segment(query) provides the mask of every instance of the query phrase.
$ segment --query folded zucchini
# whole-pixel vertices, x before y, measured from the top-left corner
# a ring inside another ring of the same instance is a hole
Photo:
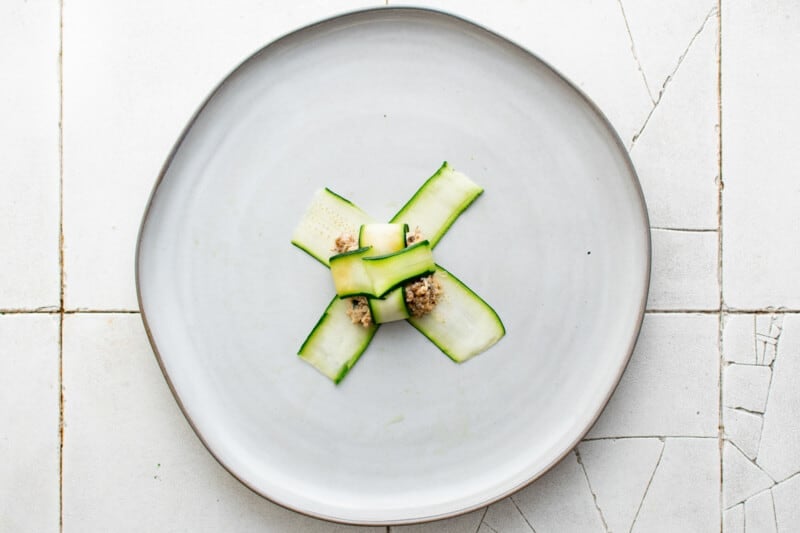
[[[373,321],[377,324],[401,320],[409,318],[410,314],[406,304],[404,287],[401,286],[389,292],[384,298],[370,298],[367,300]]]
[[[352,304],[350,300],[345,300],[334,297],[313,329],[302,345],[298,353],[299,357],[311,364],[323,374],[338,384],[355,364],[361,355],[365,351],[378,328],[377,324],[367,327],[352,323],[347,313],[347,306]]]
[[[329,259],[330,269],[337,295],[341,298],[360,295],[372,295],[374,292],[372,280],[368,274],[363,259],[372,252],[372,246],[365,247],[335,255]]]
[[[430,245],[428,241],[422,241],[404,249],[385,255],[372,257],[368,256],[363,258],[363,263],[367,274],[372,281],[373,291],[372,295],[379,298],[383,297],[392,289],[411,279],[432,273],[436,270]]]
[[[435,275],[442,286],[442,295],[433,311],[421,317],[409,317],[408,322],[430,340],[443,352],[455,362],[461,363],[486,350],[500,340],[505,334],[505,327],[494,309],[462,282],[438,264]]]
[[[357,206],[327,189],[317,192],[294,234],[291,242],[331,268],[338,292],[301,347],[298,355],[336,383],[343,378],[368,346],[380,323],[405,318],[455,362],[463,362],[489,348],[505,335],[505,329],[497,313],[480,297],[444,268],[434,263],[431,251],[454,222],[484,190],[465,176],[455,171],[446,163],[428,179],[388,224],[377,224]],[[421,317],[410,317],[403,283],[433,272],[443,291],[432,312]],[[374,323],[366,327],[352,322],[348,306],[363,305],[363,300],[347,298],[354,294],[372,294],[366,301]],[[330,257],[329,251],[337,237],[344,233],[355,235],[357,230],[359,249]],[[420,230],[428,240],[405,247],[409,225]]]
[[[292,235],[291,243],[307,253],[328,267],[332,247],[337,237],[344,233],[355,235],[361,225],[373,222],[371,217],[348,200],[326,188],[317,191],[314,195],[310,204]]]
[[[392,219],[390,222],[405,222],[412,228],[419,227],[424,235],[430,242],[433,249],[453,223],[475,200],[484,190],[463,174],[452,169],[445,161],[437,172],[426,181]]]
[[[390,224],[392,223],[381,224],[373,223],[361,225],[359,232],[358,244],[360,248],[368,246],[372,247],[371,255],[383,255],[398,251],[406,247],[406,237],[408,230],[408,224]]]

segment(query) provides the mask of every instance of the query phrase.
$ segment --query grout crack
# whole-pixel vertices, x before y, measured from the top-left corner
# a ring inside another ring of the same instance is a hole
[[[727,442],[732,446],[749,462],[755,467],[759,470],[771,480],[773,484],[772,486],[778,483],[775,478],[766,471],[755,461],[750,459],[741,449],[734,441],[728,440]]]
[[[629,147],[629,151],[633,149],[637,140],[643,133],[653,114],[660,103],[666,91],[667,87],[674,78],[679,69],[692,47],[694,43],[704,30],[708,22],[714,15],[719,13],[719,6],[715,6],[709,12],[704,19],[700,27],[691,38],[688,44],[680,56],[676,65],[664,81],[654,101],[651,109],[637,133],[632,138]]]
[[[65,419],[64,412],[65,401],[64,392],[64,371],[63,356],[65,308],[65,264],[64,241],[64,136],[64,90],[63,75],[64,31],[64,2],[60,0],[58,6],[58,36],[59,40],[58,57],[58,111],[59,115],[58,126],[58,162],[59,184],[59,215],[58,220],[59,236],[59,317],[58,367],[59,425],[58,429],[59,437],[58,476],[59,533],[63,533],[64,525],[64,500],[63,496]]]
[[[655,466],[646,486],[640,502],[637,508],[632,522],[629,531],[629,533],[633,531],[642,507],[648,493],[650,487],[662,460],[665,448],[666,439],[660,439],[662,443],[662,447],[660,452]]]
[[[509,499],[512,503],[518,512],[530,529],[532,533],[536,533],[535,529],[526,516],[522,511],[519,506],[512,495],[511,497],[510,495]]]
[[[597,501],[597,497],[591,485],[587,471],[580,455],[580,453],[576,447],[574,450],[574,452],[577,462],[580,466],[586,480],[590,493],[591,493],[594,505],[598,513],[601,522],[606,533],[610,533],[610,531],[601,509]]]
[[[478,522],[478,525],[475,531],[475,533],[479,533],[481,526],[484,522],[484,520],[488,511],[489,506],[486,506],[484,509],[480,519]]]

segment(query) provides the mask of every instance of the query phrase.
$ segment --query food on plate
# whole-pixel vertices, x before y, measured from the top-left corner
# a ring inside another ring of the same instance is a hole
[[[503,323],[493,308],[450,272],[434,262],[433,250],[458,217],[483,193],[483,189],[445,162],[419,189],[388,223],[378,223],[356,205],[327,188],[316,193],[292,236],[291,242],[330,269],[336,294],[300,348],[298,355],[336,383],[343,379],[365,351],[381,324],[405,319],[450,358],[460,363],[483,352],[498,342],[505,334]]]

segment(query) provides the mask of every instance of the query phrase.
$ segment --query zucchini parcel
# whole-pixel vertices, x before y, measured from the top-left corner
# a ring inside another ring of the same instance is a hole
[[[405,319],[453,361],[461,363],[489,349],[505,335],[505,328],[499,316],[491,306],[448,270],[434,262],[432,250],[462,213],[483,193],[483,189],[445,162],[419,189],[387,224],[378,223],[358,206],[327,188],[317,192],[292,236],[292,243],[331,269],[336,294],[300,348],[298,355],[338,385],[365,351],[382,323]],[[414,317],[407,304],[407,290],[415,281],[424,280],[431,275],[442,290],[441,298],[430,313]],[[357,248],[331,256],[330,252],[339,237],[346,234],[357,237]],[[348,311],[361,304],[367,307],[372,319],[366,326],[351,319]],[[426,239],[406,245],[410,227]]]

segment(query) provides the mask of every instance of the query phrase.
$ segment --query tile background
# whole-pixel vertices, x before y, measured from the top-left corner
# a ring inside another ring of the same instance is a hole
[[[664,531],[787,532],[800,530],[800,430],[795,413],[800,412],[800,285],[795,281],[800,270],[800,170],[796,163],[800,46],[800,4],[775,0],[678,0],[671,2],[616,0],[422,0],[417,4],[447,10],[481,23],[536,52],[586,91],[607,114],[629,148],[644,189],[653,225],[653,279],[643,331],[629,367],[607,409],[583,442],[554,469],[524,490],[485,509],[442,522],[390,529],[396,532],[575,532]],[[0,500],[0,531],[354,531],[362,529],[312,520],[266,502],[236,482],[206,452],[177,409],[153,357],[138,316],[133,281],[133,246],[140,216],[158,169],[183,125],[213,85],[247,54],[291,29],[342,11],[383,4],[378,1],[191,1],[7,0],[0,5],[0,254],[0,458]]]

